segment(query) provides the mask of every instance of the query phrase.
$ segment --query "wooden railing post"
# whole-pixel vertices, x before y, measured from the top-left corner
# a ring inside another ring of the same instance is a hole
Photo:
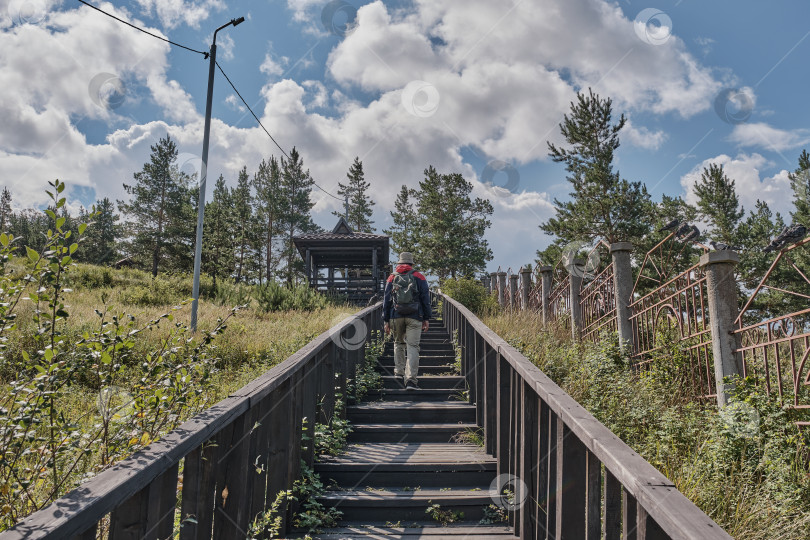
[[[520,512],[521,522],[519,534],[522,539],[533,539],[537,537],[537,515],[535,510],[536,500],[531,495],[536,493],[536,481],[537,477],[534,470],[538,463],[538,398],[533,388],[526,382],[522,380],[522,406],[521,451],[520,478],[523,483],[519,489],[523,491],[515,494],[520,505]]]
[[[614,274],[614,291],[616,310],[616,320],[621,352],[631,355],[636,349],[634,334],[632,327],[630,304],[633,287],[633,279],[631,261],[632,244],[628,242],[618,242],[610,245]]]
[[[531,271],[528,267],[524,267],[520,269],[520,275],[521,281],[520,285],[521,295],[521,299],[520,306],[522,310],[527,310],[529,306],[529,298],[531,287]]]
[[[498,300],[499,304],[502,308],[506,307],[505,304],[506,280],[506,272],[501,271],[497,273],[498,283]]]
[[[586,487],[587,451],[582,441],[578,439],[564,423],[562,419],[558,419],[557,432],[557,502],[556,506],[557,540],[581,540],[586,538],[585,515],[587,491]]]
[[[485,418],[484,429],[487,453],[497,457],[497,413],[498,409],[497,400],[498,389],[497,384],[498,357],[496,349],[484,341],[484,369],[485,391],[485,405],[484,412]]]
[[[706,284],[712,342],[717,399],[718,406],[722,407],[726,405],[733,387],[725,384],[724,377],[741,376],[743,372],[742,361],[739,352],[738,335],[734,333],[734,323],[739,313],[734,269],[739,260],[738,253],[727,250],[710,252],[701,256],[699,265],[705,270],[707,280]]]
[[[541,301],[542,321],[545,326],[551,322],[550,301],[549,301],[553,283],[553,268],[550,266],[542,266],[537,269],[541,280]]]
[[[569,274],[569,286],[572,336],[575,341],[581,338],[583,322],[582,320],[581,291],[584,274],[585,261],[582,259],[575,259],[567,267]]]

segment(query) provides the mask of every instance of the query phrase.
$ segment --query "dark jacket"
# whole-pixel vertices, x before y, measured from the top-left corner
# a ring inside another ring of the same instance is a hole
[[[407,316],[422,321],[429,320],[432,316],[430,295],[427,281],[424,275],[419,272],[412,272],[416,280],[418,291],[418,313]],[[383,318],[386,322],[393,318],[398,318],[401,316],[393,311],[393,306],[392,293],[394,274],[391,274],[387,280],[385,288],[383,306]],[[396,272],[401,274],[412,270],[412,266],[405,264],[401,264],[396,267]]]

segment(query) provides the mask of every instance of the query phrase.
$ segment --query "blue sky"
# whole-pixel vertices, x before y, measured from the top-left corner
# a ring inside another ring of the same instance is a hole
[[[265,125],[285,150],[297,145],[318,184],[333,193],[355,156],[362,158],[378,204],[375,220],[382,229],[400,184],[415,186],[429,163],[446,172],[461,172],[475,184],[475,194],[493,199],[495,213],[489,239],[496,257],[489,267],[518,268],[550,241],[536,226],[553,213],[552,199],[567,195],[564,169],[547,159],[546,141],[559,142],[558,124],[578,89],[589,87],[614,100],[614,111],[629,118],[615,164],[625,179],[645,182],[656,200],[663,194],[692,197],[690,186],[708,162],[722,163],[736,183],[746,209],[761,197],[783,214],[791,210],[787,171],[795,168],[798,154],[810,141],[806,59],[810,50],[810,8],[805,1],[755,2],[607,2],[600,0],[422,0],[390,2],[319,1],[131,0],[92,4],[193,48],[207,50],[213,29],[240,15],[247,22],[219,33],[218,60]],[[0,76],[8,97],[0,106],[0,170],[19,207],[42,204],[42,186],[56,176],[71,183],[72,205],[88,204],[95,197],[123,198],[122,187],[149,157],[149,147],[168,132],[178,142],[185,170],[194,171],[200,151],[208,64],[202,57],[145,36],[71,0],[0,0]],[[209,179],[223,173],[232,184],[242,164],[254,172],[261,158],[280,154],[217,73]],[[315,222],[331,228],[339,202],[316,192]],[[489,186],[479,182],[489,163],[490,172],[501,168],[493,163],[508,164],[514,177],[496,171]],[[354,23],[347,33],[341,30],[347,19]],[[336,14],[325,27],[324,12]]]

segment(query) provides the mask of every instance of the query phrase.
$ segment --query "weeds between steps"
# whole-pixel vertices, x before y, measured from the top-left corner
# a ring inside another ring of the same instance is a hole
[[[426,512],[433,520],[438,522],[445,526],[451,523],[454,523],[463,519],[464,517],[464,513],[460,511],[441,509],[440,505],[429,500]]]
[[[297,501],[301,504],[291,523],[295,527],[309,532],[304,538],[311,538],[310,534],[336,525],[342,514],[338,509],[325,507],[318,499],[325,494],[326,488],[318,474],[302,460],[301,465],[301,476],[295,482],[291,490],[279,492],[270,508],[254,520],[249,531],[248,540],[261,537],[266,538],[279,538],[282,522],[281,511],[285,501]],[[346,447],[348,435],[352,430],[350,421],[346,418],[346,398],[336,385],[334,412],[326,424],[316,423],[314,429],[314,453],[316,462],[320,456],[334,456],[340,454]],[[376,370],[377,361],[384,348],[384,337],[380,331],[372,331],[370,340],[366,344],[363,364],[358,366],[355,380],[347,380],[347,396],[359,401],[371,390],[382,388],[382,378]],[[302,443],[306,445],[310,440],[304,435]],[[305,417],[303,423],[305,434],[307,421]],[[336,382],[340,377],[339,373],[335,375]]]

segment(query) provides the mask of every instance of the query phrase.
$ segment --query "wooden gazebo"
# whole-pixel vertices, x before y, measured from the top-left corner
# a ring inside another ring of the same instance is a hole
[[[389,267],[389,236],[354,232],[344,218],[340,218],[331,232],[308,234],[294,237],[293,241],[304,261],[305,274],[311,287],[322,292],[345,296],[351,303],[366,303],[373,297],[382,292]],[[326,269],[325,277],[320,273]]]

